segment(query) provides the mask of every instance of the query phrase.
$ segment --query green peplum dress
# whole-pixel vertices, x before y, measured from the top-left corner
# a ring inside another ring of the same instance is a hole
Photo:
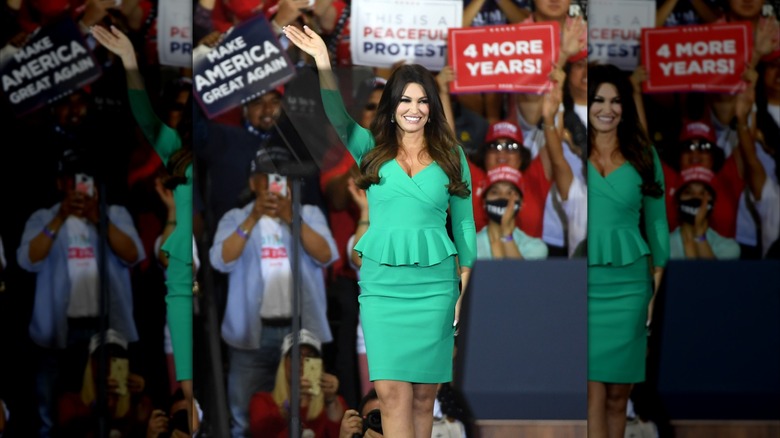
[[[652,295],[652,274],[650,265],[663,268],[669,257],[669,235],[664,197],[655,198],[642,195],[640,188],[641,176],[628,161],[604,177],[588,162],[588,380],[607,383],[637,383],[645,380],[645,363],[647,344],[646,332],[647,308]],[[663,172],[656,150],[652,148],[656,180],[663,184]],[[647,239],[643,238],[640,228],[640,215],[644,215],[644,228]]]
[[[166,298],[168,323],[170,331],[177,381],[192,379],[192,329],[193,295],[192,200],[193,180],[191,163],[186,170],[186,183],[180,184],[174,189],[173,194],[176,207],[176,227],[161,248],[168,253],[169,263],[166,272],[167,293]],[[140,128],[166,166],[172,154],[182,147],[181,138],[176,130],[164,124],[156,115],[145,90],[128,89],[129,99],[132,112]]]
[[[383,164],[379,171],[380,182],[369,187],[367,191],[370,226],[354,248],[363,258],[360,273],[360,314],[365,339],[370,380],[394,380],[418,383],[442,383],[451,381],[454,341],[454,308],[459,295],[459,281],[455,257],[461,266],[471,268],[476,256],[476,236],[471,196],[463,198],[449,194],[446,186],[450,180],[435,161],[413,176],[409,176],[394,158]],[[375,145],[371,132],[358,125],[348,114],[338,91],[322,89],[321,93],[326,113],[339,136],[357,162]],[[458,147],[464,180],[471,190],[469,169],[464,152]],[[445,229],[449,206],[454,244]]]

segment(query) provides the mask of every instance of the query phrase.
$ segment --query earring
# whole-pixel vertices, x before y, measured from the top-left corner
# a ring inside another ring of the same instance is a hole
[[[429,124],[430,124],[432,119],[430,118],[429,117],[426,123]]]
[[[395,123],[395,120],[394,115],[391,115],[391,123]]]

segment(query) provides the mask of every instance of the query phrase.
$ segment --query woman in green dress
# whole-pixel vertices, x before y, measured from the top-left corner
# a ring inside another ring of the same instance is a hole
[[[652,304],[669,252],[669,235],[665,209],[663,172],[659,158],[640,123],[632,97],[632,87],[626,74],[613,65],[598,65],[589,67],[588,90],[589,142],[588,171],[588,436],[592,438],[622,438],[624,434],[627,403],[633,384],[645,380],[646,328],[652,317]]]
[[[420,65],[404,65],[394,70],[386,85],[370,130],[362,128],[348,115],[338,90],[326,46],[321,37],[307,27],[286,26],[283,31],[291,42],[314,58],[319,73],[321,92],[325,111],[336,131],[360,167],[358,186],[366,190],[369,206],[369,227],[355,247],[362,260],[360,275],[360,314],[365,338],[370,377],[378,393],[384,434],[392,438],[431,437],[433,405],[438,383],[451,382],[455,327],[459,312],[459,281],[464,289],[475,257],[476,237],[470,192],[470,176],[465,155],[447,123],[434,76]],[[448,212],[451,218],[454,242],[449,238],[446,227]]]
[[[185,106],[185,114],[175,129],[163,123],[155,113],[148,96],[139,70],[134,47],[126,35],[113,25],[110,30],[97,25],[92,27],[92,34],[98,42],[120,58],[125,69],[130,107],[135,118],[143,133],[165,165],[169,175],[164,184],[172,190],[176,207],[176,224],[174,230],[162,246],[162,250],[168,254],[168,267],[166,273],[166,288],[167,317],[171,335],[177,380],[181,384],[187,403],[190,424],[193,424],[192,349],[193,277],[192,220],[192,190],[193,186],[191,136],[192,129],[190,104]]]

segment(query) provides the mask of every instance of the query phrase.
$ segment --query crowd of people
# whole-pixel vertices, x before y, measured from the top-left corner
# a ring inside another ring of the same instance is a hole
[[[223,385],[232,436],[284,436],[290,396],[291,277],[297,264],[301,286],[301,359],[323,359],[318,383],[302,377],[301,419],[318,436],[381,436],[379,431],[363,429],[378,398],[388,400],[388,387],[373,387],[365,343],[374,342],[376,319],[370,320],[366,339],[359,310],[376,283],[377,259],[360,257],[381,250],[378,234],[365,234],[385,218],[372,217],[366,192],[373,183],[336,125],[333,112],[322,109],[316,83],[317,59],[284,29],[305,27],[321,36],[338,79],[361,77],[348,89],[338,87],[348,115],[362,130],[390,120],[381,101],[393,73],[409,62],[401,58],[392,68],[353,66],[350,54],[350,3],[340,0],[223,1],[192,0],[193,47],[213,48],[239,23],[263,14],[292,61],[299,76],[213,118],[193,99],[192,69],[161,65],[157,50],[158,1],[148,0],[7,0],[2,6],[0,69],[42,28],[63,19],[73,20],[102,70],[100,78],[20,118],[6,102],[0,114],[11,138],[25,141],[3,147],[0,171],[3,176],[2,204],[8,206],[0,221],[0,317],[4,350],[25,352],[1,367],[0,400],[0,431],[47,436],[91,436],[98,416],[108,418],[106,426],[124,437],[178,436],[201,426],[207,434],[216,392],[212,385]],[[451,93],[452,65],[432,72],[435,82],[424,93],[436,94],[448,128],[463,151],[462,171],[469,176],[470,217],[461,217],[465,207],[443,213],[451,237],[466,262],[463,221],[473,220],[476,259],[577,259],[594,255],[589,234],[590,164],[595,158],[591,123],[606,97],[589,87],[588,77],[598,66],[587,61],[585,5],[572,0],[465,0],[462,26],[558,22],[561,49],[545,93]],[[647,68],[615,72],[629,88],[618,90],[656,154],[664,209],[664,229],[638,239],[666,236],[669,259],[763,259],[780,257],[780,188],[774,155],[780,142],[780,54],[777,19],[763,15],[763,2],[658,0],[657,27],[737,21],[751,22],[755,46],[740,93],[642,93]],[[438,383],[427,399],[435,408],[434,430],[471,437],[471,418],[453,386]],[[290,96],[317,101],[314,123],[301,123]],[[316,162],[321,166],[296,180],[281,173],[285,163]],[[412,180],[427,167],[411,158],[397,164]],[[207,355],[218,355],[226,376],[207,377]],[[205,349],[209,331],[219,331],[219,350]],[[292,232],[295,210],[301,218],[298,242]],[[618,409],[625,420],[626,388],[617,388],[625,402]],[[99,410],[93,400],[108,400],[109,411]],[[609,372],[589,380],[615,382]],[[208,327],[210,310],[219,322]],[[658,252],[655,268],[666,262]]]

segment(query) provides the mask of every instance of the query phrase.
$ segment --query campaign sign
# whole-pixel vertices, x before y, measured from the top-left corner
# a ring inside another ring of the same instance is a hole
[[[542,23],[488,26],[454,29],[450,29],[449,46],[449,54],[456,79],[450,83],[450,92],[455,93],[502,92],[541,93],[547,90],[550,84],[549,75],[553,67],[553,61],[558,59],[560,30],[558,22],[551,21]]]
[[[3,92],[17,116],[22,116],[35,110],[93,82],[101,76],[102,70],[83,38],[76,23],[67,17],[50,25],[40,28],[36,34],[5,63],[0,72]]]
[[[236,25],[219,45],[194,60],[193,80],[196,98],[208,117],[213,118],[254,98],[290,80],[297,73],[286,53],[276,38],[266,18],[262,14]]]
[[[168,66],[188,68],[192,68],[192,2],[188,0],[167,0],[159,3],[158,9],[157,30],[158,51],[160,64]]]
[[[353,0],[352,4],[350,47],[353,64],[374,67],[390,67],[399,61],[404,60],[408,63],[420,64],[433,71],[440,71],[446,63],[448,32],[449,28],[462,27],[463,2],[455,0]]]
[[[642,28],[655,28],[656,2],[644,0],[591,0],[589,4],[590,10],[588,26],[588,60],[612,64],[623,70],[632,71],[638,66],[641,31]]]
[[[748,22],[682,26],[642,30],[642,62],[647,67],[648,78],[643,84],[643,92],[725,92],[732,93],[744,90],[746,84],[742,79],[742,75],[751,56],[753,48],[752,31]]]

